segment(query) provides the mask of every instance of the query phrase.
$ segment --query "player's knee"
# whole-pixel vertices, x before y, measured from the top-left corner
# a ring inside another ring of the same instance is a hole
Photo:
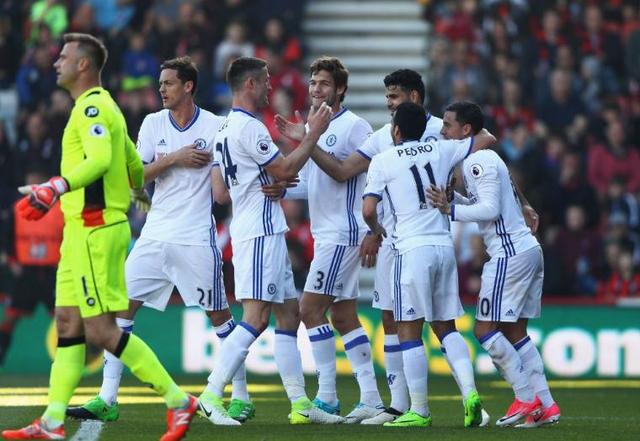
[[[486,335],[488,333],[498,328],[497,327],[496,325],[490,322],[486,322],[476,321],[476,323],[474,327],[474,334],[477,340],[480,341],[482,337]]]
[[[452,321],[435,321],[430,323],[430,327],[435,334],[441,343],[446,335],[452,332],[456,332],[455,321],[451,320]]]
[[[360,327],[361,326],[357,316],[346,314],[332,314],[331,318],[331,322],[334,328],[342,335]]]
[[[300,318],[307,328],[317,326],[320,322],[324,322],[325,313],[317,308],[309,302],[302,301],[300,304],[299,316]]]
[[[397,334],[397,323],[393,315],[392,311],[382,310],[382,322],[385,335],[386,334]]]
[[[73,337],[81,335],[84,335],[84,332],[81,319],[72,314],[58,310],[57,310],[55,314],[56,326],[56,330],[59,337]]]
[[[225,323],[232,318],[232,316],[229,310],[225,309],[220,311],[207,311],[206,313],[210,320],[213,326],[219,326]]]

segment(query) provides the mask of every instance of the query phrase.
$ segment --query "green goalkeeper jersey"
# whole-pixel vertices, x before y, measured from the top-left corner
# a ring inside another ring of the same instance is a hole
[[[141,188],[144,180],[143,166],[134,144],[128,136],[125,119],[118,106],[109,93],[103,87],[94,87],[81,94],[76,100],[62,138],[61,174],[69,184],[69,191],[61,196],[61,206],[66,222],[80,222],[89,227],[109,224],[125,220],[130,201],[130,187]]]

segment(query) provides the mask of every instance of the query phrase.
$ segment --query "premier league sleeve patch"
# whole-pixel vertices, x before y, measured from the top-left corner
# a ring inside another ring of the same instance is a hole
[[[477,179],[483,175],[483,169],[481,165],[476,163],[476,164],[471,165],[470,169],[471,173],[472,176]]]
[[[101,124],[95,124],[90,127],[89,132],[90,135],[96,137],[102,137],[106,134],[106,130],[104,126]]]
[[[259,138],[256,145],[257,152],[262,155],[267,155],[270,151],[271,139],[267,138]]]

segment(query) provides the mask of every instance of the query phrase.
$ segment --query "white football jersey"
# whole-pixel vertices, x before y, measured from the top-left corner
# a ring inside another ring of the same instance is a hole
[[[472,154],[464,160],[462,167],[464,181],[470,205],[452,205],[451,216],[454,221],[477,221],[489,255],[501,257],[505,256],[510,257],[540,245],[526,225],[522,212],[521,206],[512,182],[507,166],[497,153],[491,150],[482,150]]]
[[[393,141],[391,134],[391,123],[388,123],[380,129],[373,133],[357,151],[364,157],[370,161],[374,156],[391,148],[395,147]],[[427,122],[425,130],[421,138],[421,142],[427,142],[431,140],[437,140],[441,139],[442,119],[433,116],[429,113],[427,116]],[[394,220],[389,203],[388,197],[383,193],[383,198],[378,207],[379,218],[382,219],[381,224],[387,232],[392,232],[394,227]],[[391,245],[392,237],[383,238],[383,244]]]
[[[416,141],[406,142],[373,157],[368,173],[367,185],[364,196],[372,195],[381,199],[384,192],[388,196],[393,217],[395,218],[395,226],[392,236],[394,246],[401,254],[412,249],[426,245],[453,246],[448,216],[441,213],[428,202],[425,191],[430,184],[441,186],[446,184],[451,169],[468,155],[473,145],[473,138],[463,140],[430,140],[426,142]]]
[[[232,200],[233,215],[230,227],[230,234],[234,242],[244,241],[254,238],[282,233],[288,230],[284,214],[279,202],[272,201],[263,194],[261,186],[274,181],[264,168],[280,154],[278,147],[274,144],[265,125],[252,114],[242,109],[233,108],[221,126],[215,138],[215,166],[219,165]]]
[[[362,217],[362,202],[360,196],[365,186],[365,173],[355,176],[343,183],[336,181],[318,167],[313,161],[309,161],[302,170],[300,178],[306,184],[308,191],[308,200],[312,235],[316,242],[350,246],[357,246],[366,233],[367,228]],[[319,139],[317,144],[320,148],[339,159],[344,160],[363,144],[372,131],[371,127],[366,121],[345,108],[333,117],[326,131]]]
[[[210,175],[213,159],[210,164],[201,168],[172,167],[164,173],[156,178],[151,208],[141,233],[141,237],[158,241],[184,245],[210,245],[215,237],[215,222],[212,217],[212,208],[213,200]],[[148,164],[169,154],[187,145],[196,144],[197,149],[213,153],[213,142],[218,129],[224,119],[196,106],[193,118],[184,128],[180,128],[173,119],[168,109],[147,115],[140,128],[137,144],[138,151],[143,162]]]

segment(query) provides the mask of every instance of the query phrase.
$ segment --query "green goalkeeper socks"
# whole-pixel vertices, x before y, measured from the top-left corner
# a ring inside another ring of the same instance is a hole
[[[182,407],[188,400],[187,394],[178,387],[162,365],[154,353],[140,338],[133,334],[123,333],[123,334],[114,354],[117,357],[125,364],[138,379],[152,387],[159,395],[163,396],[169,408]]]
[[[50,382],[48,396],[48,406],[44,413],[42,418],[46,422],[48,427],[54,428],[60,425],[64,422],[65,412],[69,401],[82,376],[85,362],[85,355],[86,349],[84,336],[75,338],[58,338],[58,345],[50,373]]]

